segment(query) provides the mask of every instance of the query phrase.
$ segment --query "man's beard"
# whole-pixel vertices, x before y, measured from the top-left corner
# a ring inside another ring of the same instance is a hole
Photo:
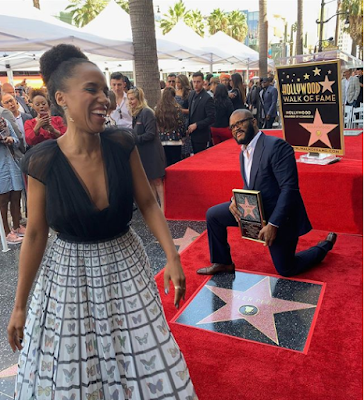
[[[245,133],[244,137],[240,138],[241,139],[235,138],[235,139],[237,143],[241,145],[245,145],[249,144],[254,137],[255,136],[255,132],[253,124],[250,121]]]

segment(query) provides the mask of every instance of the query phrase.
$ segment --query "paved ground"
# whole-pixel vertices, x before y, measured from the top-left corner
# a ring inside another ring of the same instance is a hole
[[[7,341],[7,335],[6,330],[8,321],[12,310],[17,282],[17,267],[18,263],[20,246],[12,246],[10,251],[6,253],[0,253],[0,360],[0,400],[6,400],[13,397],[16,368],[18,353],[13,353]],[[139,211],[136,211],[133,217],[132,226],[142,239],[149,257],[154,274],[158,272],[164,267],[165,261],[165,257],[163,252],[153,235],[149,231],[144,222]],[[206,229],[206,222],[178,221],[168,221],[176,245],[179,251],[183,250],[187,245]],[[54,235],[49,239],[49,243],[54,239]]]

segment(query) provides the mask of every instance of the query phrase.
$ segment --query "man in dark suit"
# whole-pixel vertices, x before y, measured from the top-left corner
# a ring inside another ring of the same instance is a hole
[[[329,233],[326,240],[309,249],[295,254],[298,238],[311,230],[311,226],[299,191],[297,167],[293,149],[288,143],[279,138],[266,135],[258,129],[257,122],[249,110],[236,110],[229,119],[233,137],[242,148],[240,156],[241,171],[245,189],[260,190],[267,224],[260,230],[259,239],[264,240],[269,249],[275,267],[278,273],[283,276],[292,276],[303,272],[322,261],[325,257],[328,251],[332,249],[337,237],[336,233]],[[241,215],[233,198],[231,202],[223,203],[213,207],[207,211],[207,226],[211,261],[213,265],[197,270],[199,274],[210,275],[221,272],[235,272],[235,267],[230,256],[230,248],[227,241],[227,226],[237,226]]]
[[[269,78],[263,78],[262,83],[263,90],[260,92],[261,98],[263,102],[263,116],[264,123],[263,127],[267,129],[271,129],[276,116],[277,116],[277,106],[278,92],[276,88],[272,85]]]
[[[187,132],[190,135],[194,154],[195,154],[204,150],[208,147],[211,137],[210,126],[215,122],[215,106],[212,97],[207,93],[203,87],[204,81],[204,76],[200,71],[193,74],[192,78],[194,90],[190,94],[188,99],[189,117],[189,124]]]

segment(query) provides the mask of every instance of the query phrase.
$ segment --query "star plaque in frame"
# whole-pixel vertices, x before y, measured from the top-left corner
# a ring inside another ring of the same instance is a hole
[[[251,240],[256,241],[262,243],[266,243],[262,240],[258,239],[259,232],[266,224],[264,216],[263,206],[260,191],[250,190],[237,189],[233,189],[233,195],[238,209],[242,215],[239,222],[239,226],[241,231],[242,238]]]

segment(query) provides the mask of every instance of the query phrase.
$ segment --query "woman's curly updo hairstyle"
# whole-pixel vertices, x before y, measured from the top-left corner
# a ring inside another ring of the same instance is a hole
[[[82,63],[90,63],[94,65],[79,48],[73,45],[64,44],[60,44],[45,52],[40,59],[40,72],[44,82],[47,87],[49,100],[63,116],[64,114],[62,107],[58,105],[55,98],[55,94],[58,90],[62,91],[66,91],[66,81],[73,76],[75,67]]]

